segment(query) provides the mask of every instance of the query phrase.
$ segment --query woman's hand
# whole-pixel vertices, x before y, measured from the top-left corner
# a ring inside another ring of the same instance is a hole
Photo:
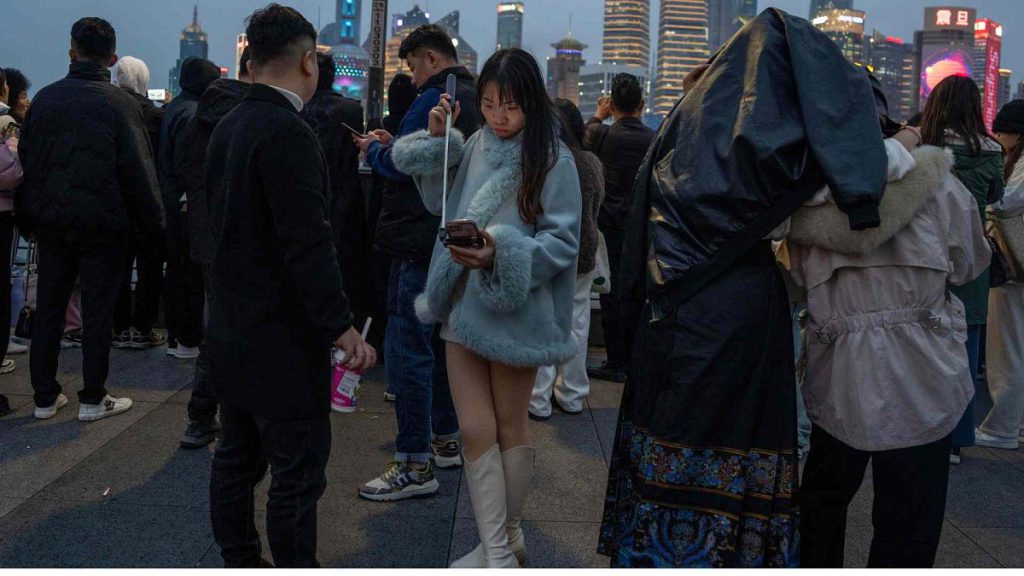
[[[496,254],[496,244],[492,235],[485,230],[481,230],[480,235],[484,240],[484,247],[479,249],[471,248],[463,248],[455,246],[449,246],[450,253],[455,262],[469,269],[479,269],[492,270]]]
[[[377,137],[383,146],[390,146],[393,142],[395,137],[385,130],[382,129],[372,130],[371,134]]]
[[[461,106],[459,102],[455,102],[454,113],[452,113],[451,98],[447,93],[442,94],[438,105],[431,110],[429,116],[429,134],[434,137],[444,137],[446,129],[446,120],[448,115],[452,114],[452,121],[453,125],[461,113]]]
[[[373,142],[381,142],[381,138],[374,133],[371,133],[365,138],[353,134],[352,137],[353,142],[357,145],[362,153],[367,153],[369,148]]]

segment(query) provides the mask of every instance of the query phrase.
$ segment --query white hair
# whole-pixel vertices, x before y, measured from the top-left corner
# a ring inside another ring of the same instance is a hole
[[[143,96],[147,96],[150,74],[148,67],[142,60],[131,56],[125,56],[118,59],[114,67],[114,71],[112,82],[116,85]]]

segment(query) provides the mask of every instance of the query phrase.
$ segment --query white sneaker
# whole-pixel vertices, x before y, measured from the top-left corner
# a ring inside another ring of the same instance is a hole
[[[96,421],[125,412],[131,408],[133,404],[132,400],[128,398],[115,398],[108,395],[99,403],[95,405],[81,404],[78,419],[84,422]]]
[[[28,346],[11,340],[8,345],[7,354],[10,355],[15,355],[24,354],[28,352],[29,348]]]
[[[173,357],[180,359],[193,359],[198,358],[200,352],[198,347],[187,347],[179,343],[176,348],[169,352]]]
[[[0,365],[0,374],[7,374],[12,372],[16,369],[16,365],[13,359],[5,358]]]
[[[1018,449],[1019,445],[1018,440],[1013,438],[1001,438],[988,434],[976,429],[976,439],[975,443],[979,446],[998,449],[1013,450]]]
[[[34,411],[34,417],[41,420],[50,419],[56,415],[59,409],[67,405],[68,401],[67,397],[60,393],[54,404],[48,407],[36,407]]]

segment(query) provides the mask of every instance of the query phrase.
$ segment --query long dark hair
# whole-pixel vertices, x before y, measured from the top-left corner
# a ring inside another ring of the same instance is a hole
[[[1004,180],[1008,182],[1012,176],[1016,166],[1024,156],[1024,134],[1019,134],[1018,140],[1015,146],[1011,149],[1005,151],[1004,176]]]
[[[558,156],[558,131],[556,115],[553,104],[547,94],[544,80],[537,62],[529,53],[517,48],[501,50],[492,55],[484,65],[479,76],[477,103],[479,109],[483,109],[482,99],[488,85],[494,82],[502,103],[516,103],[522,108],[527,120],[523,131],[522,150],[522,162],[523,184],[518,194],[518,205],[520,217],[526,222],[533,223],[543,211],[540,198],[548,172],[553,168]]]
[[[581,113],[577,106],[570,100],[559,98],[553,102],[558,113],[561,126],[561,136],[564,143],[574,152],[578,152],[582,150],[586,127]]]
[[[947,144],[946,131],[950,130],[966,142],[973,155],[982,151],[982,141],[989,136],[984,123],[980,91],[973,79],[961,76],[950,76],[939,83],[931,94],[924,110],[921,125],[923,143],[941,147]]]

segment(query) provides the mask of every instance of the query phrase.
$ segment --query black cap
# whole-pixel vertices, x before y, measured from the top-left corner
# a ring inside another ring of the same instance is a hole
[[[1024,134],[1024,100],[1018,99],[1010,102],[1003,107],[998,114],[993,124],[993,132],[1013,134]]]

